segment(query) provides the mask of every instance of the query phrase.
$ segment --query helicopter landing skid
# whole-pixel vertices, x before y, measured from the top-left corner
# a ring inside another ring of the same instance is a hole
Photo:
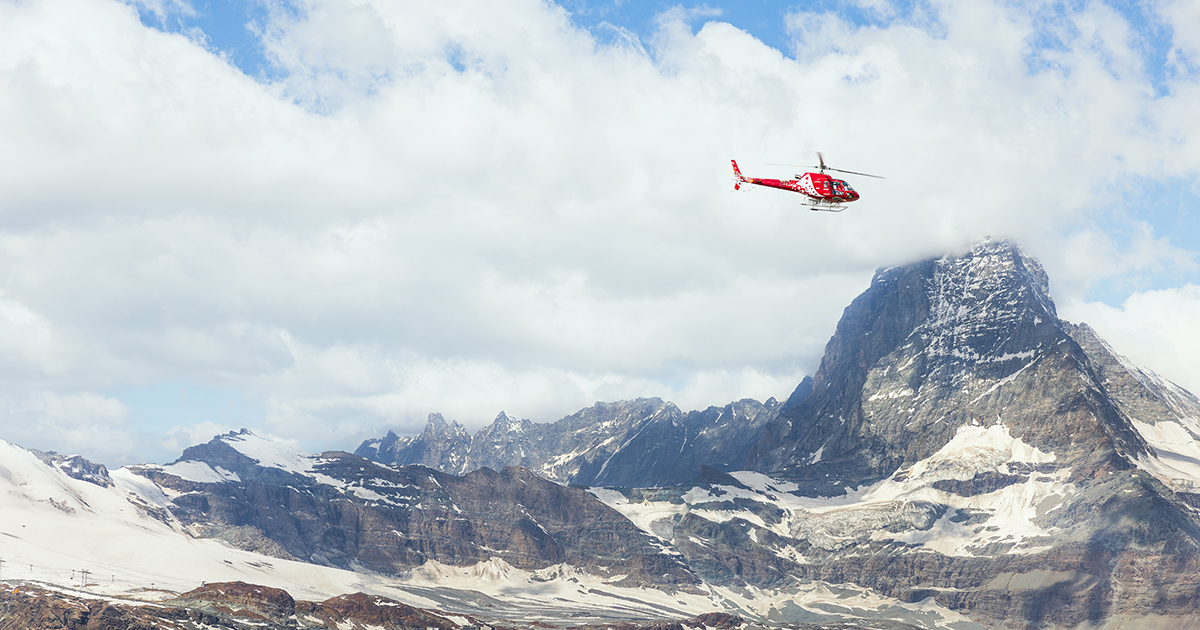
[[[841,212],[846,209],[846,205],[828,204],[809,204],[807,205],[812,211],[835,212]]]

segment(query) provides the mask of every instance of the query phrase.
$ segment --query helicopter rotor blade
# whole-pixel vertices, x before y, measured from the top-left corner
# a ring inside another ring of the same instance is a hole
[[[773,163],[766,163],[766,165],[775,166],[786,166],[800,168],[809,168],[818,169],[823,173],[827,170],[836,172],[875,178],[882,179],[887,179],[883,176],[881,176],[829,167],[825,164],[822,151],[816,151],[819,161],[819,165],[804,165]]]
[[[886,177],[864,173],[838,169],[826,166],[824,170],[827,170],[856,175],[864,176],[881,179],[886,179]],[[800,168],[809,168],[820,169],[820,166],[812,165],[802,165],[775,163],[766,163],[766,165],[777,166],[786,166]]]
[[[771,163],[764,163],[765,165],[774,166],[785,166],[799,168],[809,169],[830,170],[835,170],[830,168],[816,165],[801,165],[793,164]]]
[[[863,176],[881,179],[887,179],[883,176],[881,176],[864,173],[845,170],[833,168],[828,168],[828,170],[844,173]]]

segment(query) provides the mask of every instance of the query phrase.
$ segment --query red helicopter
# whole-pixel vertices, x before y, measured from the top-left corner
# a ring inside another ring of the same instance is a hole
[[[859,194],[844,180],[835,179],[825,173],[826,170],[883,179],[879,176],[827,167],[821,152],[817,152],[820,166],[803,168],[819,168],[819,173],[808,172],[802,175],[796,175],[796,179],[786,180],[745,177],[741,173],[735,160],[731,160],[734,174],[735,190],[740,189],[742,183],[752,184],[800,193],[806,197],[804,205],[815,211],[841,212],[846,208],[846,204],[860,198]]]

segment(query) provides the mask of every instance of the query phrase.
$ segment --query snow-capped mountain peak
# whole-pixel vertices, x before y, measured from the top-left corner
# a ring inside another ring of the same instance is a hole
[[[319,456],[311,454],[277,439],[261,436],[247,429],[243,429],[237,432],[231,432],[217,438],[238,452],[253,460],[260,466],[279,469],[288,472],[303,474],[311,471]]]

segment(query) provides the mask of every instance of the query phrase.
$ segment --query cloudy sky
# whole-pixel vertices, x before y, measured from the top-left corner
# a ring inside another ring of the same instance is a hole
[[[233,428],[254,427],[312,450],[347,449],[387,430],[416,433],[432,410],[476,429],[500,412],[549,422],[597,401],[659,395],[691,410],[740,398],[784,397],[816,365],[843,307],[868,285],[873,269],[959,250],[985,235],[1016,239],[1048,268],[1060,315],[1092,324],[1121,351],[1194,391],[1200,391],[1200,124],[1200,6],[1191,0],[1129,2],[825,0],[799,3],[735,0],[698,5],[612,0],[133,0],[0,0],[0,437],[29,447],[79,453],[109,464],[173,460],[182,448]],[[786,177],[796,170],[770,163],[810,164],[819,149],[835,167],[886,175],[887,180],[849,178],[863,197],[843,214],[813,213],[779,190],[731,191],[731,157],[751,176]]]

